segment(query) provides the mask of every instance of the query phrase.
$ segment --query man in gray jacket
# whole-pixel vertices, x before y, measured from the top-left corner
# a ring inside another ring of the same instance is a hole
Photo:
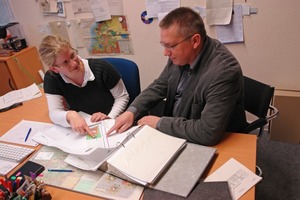
[[[133,102],[126,111],[117,118],[114,126],[107,132],[108,136],[114,129],[118,132],[122,132],[129,128],[137,120],[138,125],[148,125],[166,134],[185,139],[190,142],[205,145],[213,145],[217,144],[222,136],[226,131],[237,132],[247,125],[246,120],[244,106],[244,99],[243,76],[241,68],[237,60],[222,43],[207,36],[203,21],[199,15],[190,8],[181,7],[172,11],[163,18],[159,25],[161,30],[160,31],[161,43],[164,48],[164,55],[169,57],[168,63],[158,78],[143,91]],[[162,117],[152,116],[151,115],[136,119],[139,114],[149,110],[164,99],[166,99]]]

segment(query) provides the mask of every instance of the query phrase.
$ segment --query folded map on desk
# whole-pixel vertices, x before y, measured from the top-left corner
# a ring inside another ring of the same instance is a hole
[[[100,122],[91,129],[96,132],[96,138],[87,135],[83,136],[75,132],[70,128],[65,128],[54,124],[51,128],[40,131],[34,135],[32,139],[37,142],[44,145],[58,148],[63,151],[70,154],[65,161],[71,165],[84,170],[89,170],[96,171],[102,163],[105,162],[112,152],[119,144],[123,142],[129,132],[133,130],[138,127],[134,127],[125,132],[121,134],[114,134],[109,137],[106,136],[106,132],[114,123],[114,119],[109,119]]]
[[[67,153],[78,155],[88,155],[98,148],[107,149],[113,149],[127,137],[126,133],[120,134],[113,134],[112,136],[106,137],[106,130],[114,124],[114,119],[110,119],[102,121],[91,130],[96,132],[95,138],[88,135],[81,135],[69,128],[62,127],[58,125],[54,125],[51,128],[44,131],[38,131],[32,139],[37,142],[44,145],[48,146],[52,146],[58,148]]]
[[[38,181],[40,178],[46,184],[52,186],[90,195],[97,197],[101,197],[101,199],[134,200],[139,200],[141,195],[142,195],[143,187],[133,184],[113,176],[104,172],[98,170],[94,171],[88,171],[79,169],[75,167],[71,166],[63,160],[69,155],[57,148],[52,147],[42,146],[37,153],[33,155],[30,159],[32,161],[40,164],[44,166],[46,170],[42,174],[42,176],[37,177]],[[48,169],[68,169],[73,171],[72,173],[58,172],[48,171]],[[69,199],[65,197],[61,197],[64,199]]]

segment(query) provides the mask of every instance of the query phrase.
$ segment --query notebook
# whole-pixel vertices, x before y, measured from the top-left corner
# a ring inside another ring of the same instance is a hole
[[[151,188],[173,194],[184,197],[187,197],[195,186],[212,159],[216,151],[216,148],[199,145],[191,143],[187,143],[185,148],[179,155],[172,165],[166,171],[156,183],[149,186]]]
[[[224,181],[225,182],[201,182],[196,185],[196,186],[189,195],[188,197],[184,197],[160,191],[147,188],[144,191],[143,196],[143,200],[155,200],[153,199],[161,200],[165,199],[170,200],[196,200],[194,199],[201,200],[232,200],[231,194],[229,189],[228,182]]]

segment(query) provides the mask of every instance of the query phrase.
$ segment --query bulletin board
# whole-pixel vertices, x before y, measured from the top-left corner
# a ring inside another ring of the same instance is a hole
[[[253,14],[248,16],[243,16],[243,42],[225,44],[228,48],[236,57],[241,65],[245,75],[274,86],[279,89],[300,90],[300,83],[299,79],[300,69],[299,65],[300,61],[300,37],[298,36],[300,31],[300,1],[286,1],[276,0],[272,1],[236,0],[233,5],[241,4],[245,4],[257,9],[257,14]],[[128,53],[100,55],[91,55],[86,47],[78,47],[79,53],[83,58],[92,57],[114,56],[127,58],[136,62],[140,70],[141,85],[142,89],[146,88],[161,72],[166,63],[168,58],[163,54],[163,49],[160,44],[160,33],[157,19],[150,20],[141,14],[146,10],[146,1],[142,0],[123,1],[123,15],[126,19],[131,50],[125,45],[125,50],[127,47]],[[64,0],[66,15],[65,17],[61,16],[43,15],[40,11],[41,7],[38,1],[26,1],[10,0],[16,18],[22,25],[29,45],[38,46],[44,35],[40,31],[43,24],[54,21],[63,21],[67,22],[66,28],[69,34],[71,43],[75,46],[77,41],[76,38],[77,31],[72,29],[72,23],[79,19],[90,19],[93,15],[87,12],[77,13],[73,13],[73,9],[69,0]],[[206,6],[206,0],[180,0],[180,6],[186,6],[194,8],[196,6]],[[206,24],[206,19],[204,18],[208,35],[215,38],[217,37],[217,27]]]

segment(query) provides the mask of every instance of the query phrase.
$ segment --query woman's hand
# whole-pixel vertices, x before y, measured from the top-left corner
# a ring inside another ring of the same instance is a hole
[[[110,119],[110,117],[103,113],[99,112],[92,114],[91,119],[90,118],[91,122],[96,122],[106,119]]]
[[[72,129],[82,135],[86,135],[87,134],[91,136],[92,137],[96,137],[93,135],[95,135],[88,126],[84,118],[79,115],[76,111],[68,111],[67,116],[67,120],[71,126]]]

